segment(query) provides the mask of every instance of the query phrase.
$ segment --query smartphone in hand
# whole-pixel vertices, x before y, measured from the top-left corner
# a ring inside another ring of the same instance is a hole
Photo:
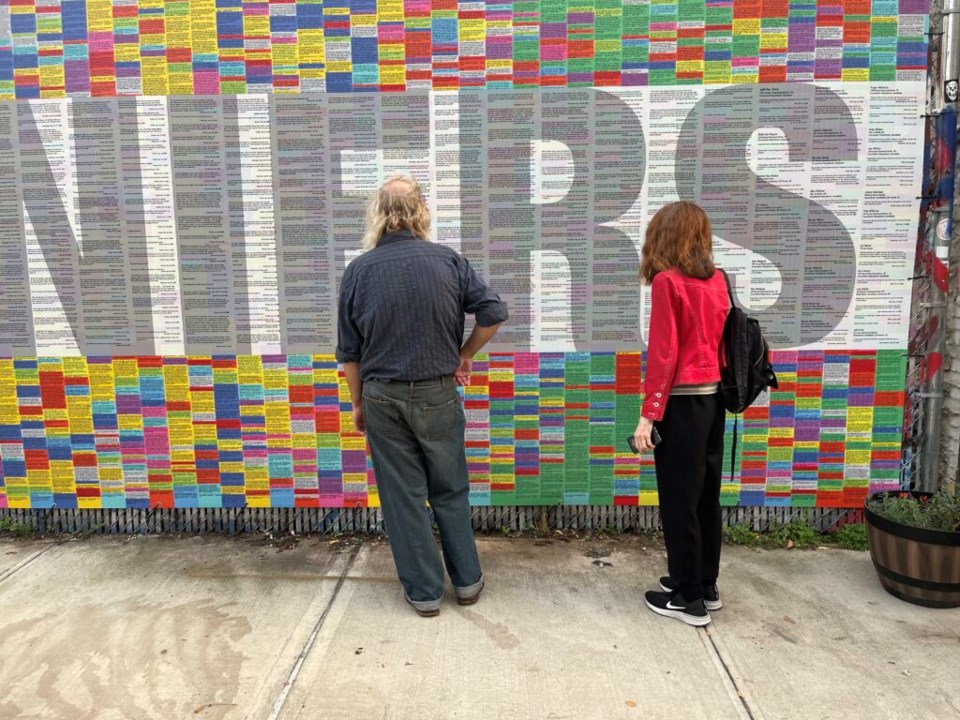
[[[654,447],[658,446],[661,442],[661,437],[656,427],[653,427],[651,434],[651,440]],[[634,454],[639,454],[639,450],[636,445],[632,435],[627,438],[628,445]]]

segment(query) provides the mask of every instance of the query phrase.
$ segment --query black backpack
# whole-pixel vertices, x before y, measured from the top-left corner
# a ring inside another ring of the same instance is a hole
[[[734,414],[739,414],[752,405],[761,392],[770,387],[778,389],[778,381],[770,361],[769,346],[763,335],[758,321],[736,306],[730,281],[726,273],[720,270],[726,282],[730,303],[730,308],[723,330],[723,342],[726,367],[721,370],[720,392],[726,410]]]
[[[720,393],[725,410],[737,415],[750,406],[767,387],[778,388],[778,381],[770,361],[769,346],[762,334],[758,320],[750,317],[736,305],[730,280],[724,271],[720,270],[724,277],[731,306],[723,330],[723,343],[726,366],[721,370]],[[738,418],[735,418],[731,452],[730,480],[734,479],[738,434]]]

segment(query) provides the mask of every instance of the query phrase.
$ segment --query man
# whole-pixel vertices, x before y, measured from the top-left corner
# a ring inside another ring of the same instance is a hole
[[[354,425],[367,435],[391,549],[405,598],[421,616],[438,616],[443,586],[445,564],[461,606],[476,603],[484,584],[472,530],[464,439],[466,421],[457,386],[469,384],[472,357],[490,340],[508,316],[506,306],[475,273],[468,261],[456,252],[428,241],[430,218],[419,184],[407,176],[388,181],[372,198],[368,207],[363,248],[368,251],[350,263],[342,280],[339,303],[337,360],[342,363],[352,397]],[[438,552],[426,503],[428,499],[439,528],[444,562]],[[476,316],[476,326],[468,341],[463,344],[465,312]]]

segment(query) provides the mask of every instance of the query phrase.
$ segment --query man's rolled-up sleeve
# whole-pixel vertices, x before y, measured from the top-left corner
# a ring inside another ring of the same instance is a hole
[[[363,338],[353,318],[353,301],[356,284],[352,273],[348,271],[342,279],[338,305],[338,341],[335,354],[338,362],[343,363],[352,363],[360,361]]]
[[[465,313],[475,315],[476,325],[483,327],[489,327],[506,321],[509,316],[506,304],[500,298],[479,276],[466,258],[461,258],[461,288],[462,306]]]

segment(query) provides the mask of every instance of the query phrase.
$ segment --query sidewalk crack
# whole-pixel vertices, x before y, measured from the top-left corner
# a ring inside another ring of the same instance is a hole
[[[57,543],[51,543],[30,557],[17,564],[0,574],[0,583],[12,577],[30,564],[46,552],[57,545]]]
[[[326,619],[361,549],[361,545],[357,544],[353,548],[346,564],[339,576],[337,583],[330,598],[300,652],[288,677],[275,701],[268,720],[277,720],[294,685],[305,661],[315,642]]]
[[[732,688],[736,695],[738,701],[749,720],[761,720],[760,714],[752,708],[745,695],[745,690],[741,685],[722,652],[716,641],[716,637],[709,627],[704,627],[702,635],[708,639],[709,643],[704,642],[704,644],[722,669]]]

